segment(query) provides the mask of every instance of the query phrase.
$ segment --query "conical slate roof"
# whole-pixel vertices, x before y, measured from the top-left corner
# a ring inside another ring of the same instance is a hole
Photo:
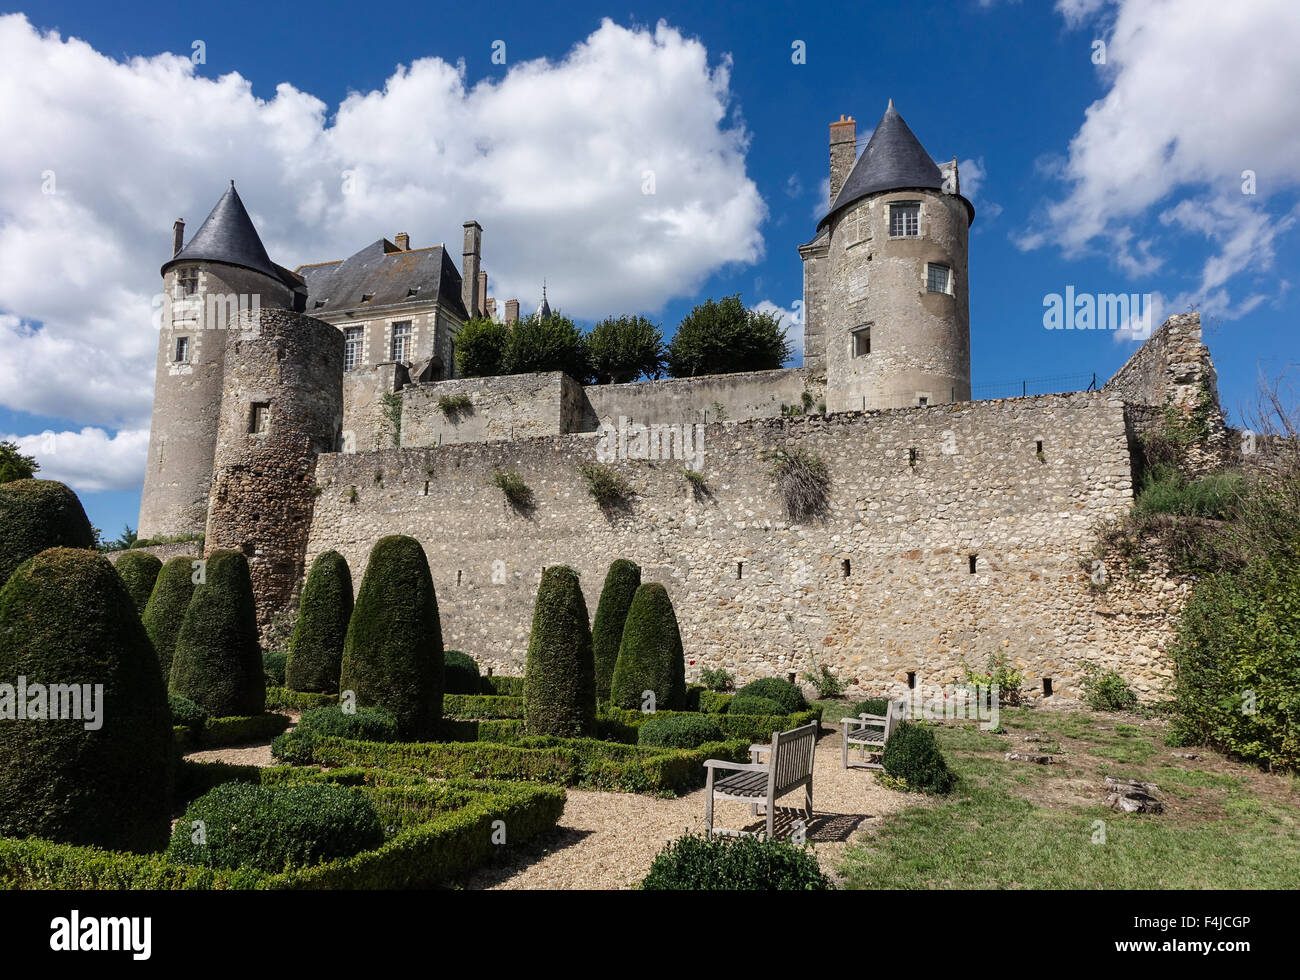
[[[916,188],[942,190],[944,186],[941,171],[895,108],[892,100],[831,206],[821,225],[839,210],[869,195],[885,191]]]
[[[551,317],[552,313],[547,299],[545,283],[543,289],[543,295],[542,300],[537,310],[537,315],[543,319]]]
[[[201,261],[220,262],[260,272],[274,279],[283,278],[269,257],[232,181],[229,188],[217,203],[198,231],[181,251],[161,267],[164,274],[172,264],[185,261]]]

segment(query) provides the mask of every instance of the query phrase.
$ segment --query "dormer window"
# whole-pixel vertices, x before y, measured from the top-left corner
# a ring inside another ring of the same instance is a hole
[[[420,290],[420,286],[416,286],[408,289],[407,298],[411,298],[417,296]]]
[[[318,309],[324,306],[327,300],[317,300],[314,304],[314,308]]]
[[[906,201],[890,203],[890,236],[895,237],[914,237],[919,235],[919,222],[920,202],[916,201]]]

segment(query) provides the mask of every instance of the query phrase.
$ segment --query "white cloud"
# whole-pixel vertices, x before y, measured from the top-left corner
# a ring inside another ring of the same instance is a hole
[[[47,432],[28,435],[9,434],[0,439],[17,443],[23,453],[34,457],[40,466],[38,477],[64,482],[80,493],[114,490],[130,490],[138,488],[146,462],[149,434],[148,429],[121,430],[111,436],[101,428],[85,427],[78,431]]]
[[[790,308],[783,307],[769,300],[765,299],[750,308],[756,313],[774,313],[780,316],[780,325],[785,328],[787,340],[791,348],[790,362],[802,361],[804,350],[804,339],[802,309],[802,299],[797,300]]]
[[[1003,207],[995,202],[981,199],[981,193],[987,174],[983,157],[977,159],[969,158],[958,163],[959,188],[961,195],[967,198],[975,207],[977,214],[987,220],[993,219],[1002,213]]]
[[[499,304],[513,295],[531,309],[546,278],[553,306],[580,318],[659,309],[672,298],[689,295],[719,266],[760,261],[766,207],[745,167],[748,136],[730,104],[730,63],[663,23],[652,29],[627,29],[606,21],[560,60],[517,63],[502,76],[468,86],[462,68],[431,57],[395,69],[382,90],[349,94],[331,118],[327,104],[286,82],[263,100],[239,74],[202,78],[186,56],[163,54],[117,62],[78,40],[37,32],[21,14],[0,17],[0,283],[0,406],[131,431],[148,425],[157,336],[150,323],[160,264],[170,255],[170,223],[183,215],[191,235],[233,177],[273,259],[288,266],[343,257],[379,237],[407,231],[416,247],[446,241],[459,264],[461,222],[472,216],[484,226],[484,264]],[[358,175],[357,192],[343,194],[343,171]],[[652,171],[654,194],[642,193]]]

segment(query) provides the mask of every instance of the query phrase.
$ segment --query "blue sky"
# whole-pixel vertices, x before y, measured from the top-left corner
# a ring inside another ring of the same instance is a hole
[[[729,294],[794,312],[802,290],[797,246],[812,237],[825,191],[828,122],[851,113],[865,139],[890,97],[933,157],[962,160],[963,188],[976,204],[969,269],[973,381],[977,395],[1011,394],[1021,378],[1110,376],[1137,344],[1111,331],[1045,331],[1044,296],[1065,292],[1157,294],[1164,314],[1201,308],[1225,406],[1236,416],[1253,395],[1259,370],[1275,375],[1296,359],[1297,188],[1300,184],[1300,8],[1289,0],[1239,0],[1230,7],[1201,0],[1093,0],[840,4],[470,5],[402,6],[223,4],[218,18],[205,6],[44,2],[0,21],[0,136],[11,149],[0,167],[0,386],[0,436],[18,435],[46,470],[77,487],[94,524],[112,533],[137,520],[155,339],[148,309],[175,216],[187,218],[191,234],[233,176],[274,259],[286,264],[337,258],[381,236],[409,230],[414,246],[456,240],[464,218],[479,217],[494,294],[535,305],[545,276],[553,305],[588,323],[605,313],[646,312],[671,330],[696,301]],[[340,201],[330,181],[355,156],[372,184],[358,200]],[[658,190],[651,200],[631,189],[652,162]],[[505,65],[491,62],[495,41],[505,41]],[[1255,194],[1241,192],[1245,170],[1255,172]],[[54,195],[39,193],[47,172],[58,182]],[[1106,64],[1095,64],[1097,41],[1106,43]],[[801,40],[807,63],[791,58]],[[197,39],[206,61],[191,61]]]

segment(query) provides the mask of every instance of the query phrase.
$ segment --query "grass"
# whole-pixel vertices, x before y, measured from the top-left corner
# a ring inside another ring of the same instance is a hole
[[[915,804],[887,819],[877,834],[849,847],[840,873],[846,888],[1000,888],[1085,889],[1297,888],[1300,884],[1300,797],[1295,778],[1264,773],[1226,761],[1208,750],[1198,749],[1200,761],[1177,760],[1161,742],[1162,724],[1121,721],[1110,713],[1003,710],[1002,721],[1008,736],[991,735],[972,724],[936,726],[940,747],[960,781],[949,801]],[[1105,807],[1104,777],[1109,775],[1155,782],[1166,811],[1159,815],[1126,815]],[[1050,751],[1056,762],[1050,766],[1006,762],[1006,751]],[[1099,821],[1104,822],[1105,842],[1094,843]],[[1048,737],[1048,742],[1025,743],[1027,733]]]

